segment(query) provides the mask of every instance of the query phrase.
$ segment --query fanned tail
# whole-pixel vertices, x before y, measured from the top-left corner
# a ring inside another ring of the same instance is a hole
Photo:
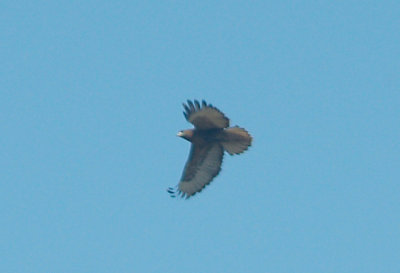
[[[224,130],[225,135],[223,141],[221,141],[221,143],[223,147],[230,155],[239,154],[243,152],[248,149],[252,142],[252,138],[250,134],[243,128],[237,127],[238,126],[234,127],[231,127]]]

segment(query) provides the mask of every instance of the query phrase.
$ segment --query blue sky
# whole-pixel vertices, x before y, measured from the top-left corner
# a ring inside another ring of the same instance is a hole
[[[400,56],[400,2],[395,1],[22,1],[3,1],[1,5],[0,128],[0,272],[326,272],[400,272]],[[225,156],[222,172],[207,189],[189,200],[171,199],[165,189],[177,184],[189,152],[190,144],[174,135],[180,130],[192,127],[184,120],[181,104],[187,99],[204,99],[216,106],[231,119],[231,124],[245,127],[255,138],[250,151],[238,156]]]

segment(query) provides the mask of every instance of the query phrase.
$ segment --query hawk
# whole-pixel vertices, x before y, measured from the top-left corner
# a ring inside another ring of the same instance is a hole
[[[196,100],[192,101],[188,100],[187,104],[183,104],[184,109],[183,113],[187,121],[193,124],[195,128],[180,131],[177,135],[191,142],[191,150],[180,180],[177,186],[168,188],[168,191],[172,197],[178,196],[188,198],[203,190],[220,172],[225,150],[229,155],[239,154],[248,149],[252,142],[252,137],[245,129],[237,126],[233,127],[229,127],[229,120],[222,112],[212,105],[207,103],[203,100],[201,104]]]

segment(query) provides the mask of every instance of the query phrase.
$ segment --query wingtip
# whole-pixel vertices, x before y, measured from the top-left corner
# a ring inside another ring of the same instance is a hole
[[[171,198],[175,198],[177,195],[176,196],[177,192],[176,189],[172,188],[174,187],[169,187],[168,189],[167,187],[167,192],[169,193]]]
[[[186,103],[182,103],[184,110],[184,115],[186,119],[188,119],[191,113],[194,112],[201,110],[202,108],[211,107],[213,106],[211,104],[207,105],[207,102],[203,99],[200,104],[199,100],[195,99],[193,101],[188,99],[187,99]]]
[[[188,105],[193,112],[195,109],[193,102],[189,100],[187,100]]]
[[[200,110],[201,108],[200,104],[198,100],[194,100],[194,104],[195,104],[197,110]]]
[[[196,106],[194,105],[199,106],[197,105],[202,106],[208,106],[207,102],[204,99],[200,100],[196,99],[190,100],[192,99],[187,99],[185,104],[184,102],[183,105],[185,105],[192,106],[190,105]]]
[[[183,103],[182,105],[183,105],[185,111],[183,112],[186,119],[188,119],[188,117],[190,114],[191,110],[187,105]]]
[[[187,193],[183,192],[178,189],[178,186],[174,186],[176,187],[168,187],[166,190],[170,196],[171,198],[175,198],[179,197],[179,198],[187,200],[188,199],[195,194],[189,195]]]

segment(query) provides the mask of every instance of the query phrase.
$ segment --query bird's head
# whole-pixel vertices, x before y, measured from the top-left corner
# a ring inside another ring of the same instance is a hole
[[[177,133],[177,136],[180,137],[181,137],[189,141],[191,141],[193,134],[193,130],[189,130],[191,129],[187,130],[182,130]]]

